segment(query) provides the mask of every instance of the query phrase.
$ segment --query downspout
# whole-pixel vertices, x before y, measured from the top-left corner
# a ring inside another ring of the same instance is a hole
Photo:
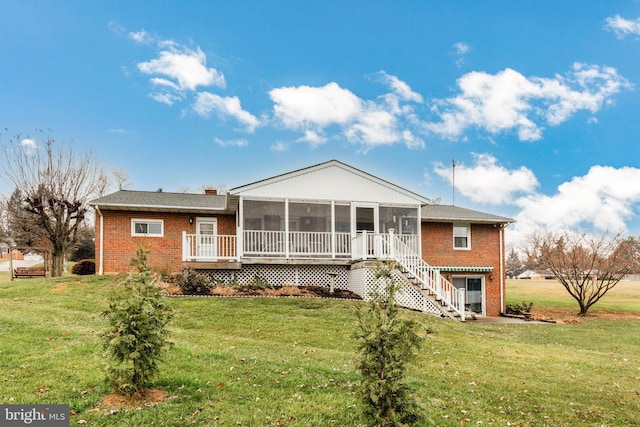
[[[500,224],[500,240],[499,244],[500,248],[500,303],[500,310],[501,314],[505,314],[504,311],[504,252],[504,224]]]
[[[244,250],[244,240],[243,217],[244,213],[243,202],[243,198],[241,195],[238,200],[238,207],[236,213],[236,259],[238,263],[242,259]],[[229,197],[228,192],[226,197]]]
[[[104,239],[103,224],[104,226],[103,216],[100,210],[98,204],[95,207],[96,212],[99,214],[100,222],[100,226],[99,224],[100,229],[99,236],[100,241],[99,256],[99,262],[98,275],[103,275],[103,259]]]
[[[425,260],[424,255],[423,257],[422,238],[421,240],[422,228],[421,209],[422,205],[418,205],[417,212],[417,236],[418,241],[417,244],[418,253],[419,255],[421,260]]]

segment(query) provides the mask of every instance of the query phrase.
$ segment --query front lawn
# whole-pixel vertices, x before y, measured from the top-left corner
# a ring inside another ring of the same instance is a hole
[[[105,327],[100,312],[106,308],[108,292],[118,277],[65,277],[53,279],[21,279],[9,283],[7,274],[0,277],[0,403],[68,403],[73,411],[71,426],[85,419],[88,425],[148,425],[171,426],[198,425],[334,426],[364,425],[357,411],[354,329],[356,323],[355,308],[363,302],[319,299],[239,298],[172,298],[176,316],[170,326],[174,345],[154,385],[168,393],[164,403],[136,408],[112,409],[101,402],[109,391],[103,383],[104,360],[98,333]],[[425,339],[421,352],[408,377],[429,417],[420,425],[450,425],[597,426],[640,425],[640,320],[627,314],[622,320],[609,315],[590,318],[574,324],[515,324],[461,323],[409,311],[403,314],[419,321]],[[542,309],[549,300],[523,291],[514,291],[518,301],[535,299],[536,308]]]

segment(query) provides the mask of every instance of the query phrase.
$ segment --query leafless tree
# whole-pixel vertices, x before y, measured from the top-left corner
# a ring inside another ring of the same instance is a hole
[[[625,276],[632,271],[635,261],[635,249],[630,239],[622,237],[621,232],[611,237],[607,232],[598,237],[585,234],[578,234],[566,232],[560,233],[548,232],[531,236],[529,246],[527,250],[529,259],[535,261],[537,265],[552,272],[557,279],[572,297],[578,302],[580,309],[578,316],[585,316],[589,309],[595,304]]]
[[[105,171],[96,161],[91,153],[77,155],[69,145],[57,145],[53,139],[48,138],[44,146],[38,146],[34,140],[17,136],[1,148],[5,158],[0,167],[0,173],[16,187],[7,204],[9,231],[10,236],[17,244],[37,248],[47,247],[51,254],[51,276],[62,275],[65,253],[76,241],[78,228],[82,225],[89,209],[87,203],[92,198],[102,195],[109,184],[108,176]]]
[[[121,168],[112,168],[111,173],[112,175],[118,190],[126,190],[131,186],[130,178],[128,174],[125,169]]]

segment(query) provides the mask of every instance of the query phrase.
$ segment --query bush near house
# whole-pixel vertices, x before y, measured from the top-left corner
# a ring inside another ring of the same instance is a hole
[[[78,275],[90,275],[95,274],[96,269],[95,268],[95,260],[84,259],[79,261],[73,265],[72,269],[72,273]]]
[[[199,273],[192,269],[185,269],[177,276],[177,283],[182,293],[186,295],[204,295],[209,294],[214,285],[206,274]]]

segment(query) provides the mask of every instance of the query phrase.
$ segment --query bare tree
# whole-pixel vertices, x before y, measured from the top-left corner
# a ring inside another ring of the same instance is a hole
[[[129,175],[124,168],[112,168],[111,173],[115,182],[117,186],[117,190],[125,190],[129,188],[131,184]]]
[[[44,147],[40,147],[31,139],[22,139],[20,135],[1,148],[5,159],[1,173],[16,187],[8,202],[9,234],[18,244],[31,247],[48,247],[51,254],[51,276],[62,275],[65,253],[76,241],[78,229],[82,224],[87,214],[89,199],[103,194],[109,183],[105,170],[98,165],[91,153],[77,155],[70,146],[56,145],[54,139],[48,138]]]
[[[589,309],[595,304],[627,274],[632,271],[635,263],[635,249],[630,239],[624,239],[620,232],[611,238],[606,232],[601,237],[596,237],[585,234],[573,234],[568,232],[558,233],[549,232],[542,234],[535,234],[530,239],[530,245],[527,251],[530,260],[535,260],[538,265],[551,271],[557,279],[572,297],[578,302],[580,309],[578,316],[585,316]]]

